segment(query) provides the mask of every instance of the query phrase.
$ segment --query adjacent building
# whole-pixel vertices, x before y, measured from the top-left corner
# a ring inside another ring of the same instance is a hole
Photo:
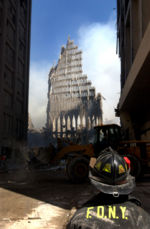
[[[28,118],[28,96],[29,74],[29,66],[30,44],[30,36],[31,14],[31,0],[0,0],[0,150],[5,150],[8,148],[13,148],[17,142],[21,142],[26,140],[27,136]]]
[[[53,66],[50,70],[48,84],[48,94],[47,117],[47,121],[46,126],[51,132],[53,137],[55,138],[59,137],[68,138],[75,136],[77,137],[77,133],[80,133],[85,130],[89,131],[96,125],[100,125],[102,122],[102,120],[101,94],[96,94],[95,89],[87,78],[87,75],[84,75],[82,69],[82,53],[69,37],[66,46],[61,48],[61,52],[60,57],[56,66]]]
[[[121,95],[119,103],[119,111],[122,124],[126,129],[129,133],[130,139],[150,139],[150,0],[117,0],[117,23],[118,35],[119,53],[121,60]]]

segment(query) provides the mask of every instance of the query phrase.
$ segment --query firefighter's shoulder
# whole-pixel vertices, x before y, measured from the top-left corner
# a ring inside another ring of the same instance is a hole
[[[78,209],[72,218],[67,226],[67,229],[92,229],[111,228],[115,229],[116,228],[120,228],[124,229],[128,228],[135,229],[133,228],[140,229],[149,229],[150,227],[150,215],[144,210],[130,201],[122,204],[110,205],[100,205],[96,206],[84,207],[80,209]]]

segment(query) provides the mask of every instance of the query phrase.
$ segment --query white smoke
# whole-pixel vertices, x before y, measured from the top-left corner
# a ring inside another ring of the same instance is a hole
[[[51,65],[51,63],[45,62],[41,62],[39,63],[31,63],[30,72],[29,94],[29,113],[32,120],[33,124],[36,128],[40,128],[44,126],[45,126],[46,120],[46,111],[47,103],[48,83],[48,76]]]
[[[96,87],[96,91],[101,93],[104,98],[103,101],[103,119],[104,123],[119,123],[119,119],[115,117],[115,113],[114,110],[117,106],[119,100],[120,92],[120,64],[118,56],[116,54],[116,34],[115,23],[112,21],[105,24],[98,23],[94,24],[91,24],[87,26],[81,26],[79,30],[79,38],[78,43],[80,48],[83,52],[83,72],[88,75],[88,79],[92,80],[92,85]]]

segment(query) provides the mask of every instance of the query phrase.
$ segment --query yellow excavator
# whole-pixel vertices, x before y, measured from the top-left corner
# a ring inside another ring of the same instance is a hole
[[[83,182],[88,176],[89,162],[92,157],[98,157],[98,156],[102,150],[110,146],[118,151],[118,153],[129,158],[131,162],[131,171],[132,175],[138,177],[149,170],[150,164],[150,141],[138,141],[134,140],[132,141],[124,139],[122,135],[121,127],[115,124],[108,124],[110,125],[95,126],[94,129],[93,140],[92,138],[91,144],[85,145],[81,145],[77,144],[69,143],[64,147],[64,141],[58,138],[58,146],[56,150],[52,145],[45,148],[36,148],[32,149],[36,155],[41,154],[46,152],[48,156],[48,163],[52,165],[65,159],[66,165],[66,173],[68,177],[72,182],[77,183]]]
[[[84,181],[87,178],[89,169],[89,162],[91,157],[95,157],[94,150],[94,148],[92,144],[82,145],[76,144],[69,142],[64,147],[64,140],[58,139],[57,146],[57,148],[50,144],[48,147],[39,147],[37,148],[35,147],[30,150],[34,156],[32,160],[30,163],[32,169],[32,164],[31,162],[35,162],[34,164],[38,166],[37,159],[41,161],[43,156],[44,158],[50,166],[57,165],[61,162],[59,161],[65,160],[66,170],[66,174],[70,181],[74,182],[75,183],[80,183]]]

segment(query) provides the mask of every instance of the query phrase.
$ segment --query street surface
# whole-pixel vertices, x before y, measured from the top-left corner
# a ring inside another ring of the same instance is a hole
[[[4,173],[0,173],[0,229],[40,229],[44,228],[55,229],[64,229],[67,223],[77,208],[81,207],[83,203],[84,203],[98,192],[90,183],[80,184],[70,184],[66,178],[62,169],[57,171],[41,171],[35,172],[23,171]],[[143,204],[143,208],[150,213],[150,182],[149,180],[150,176],[146,176],[143,182],[138,183],[136,188],[135,195],[140,198]]]

